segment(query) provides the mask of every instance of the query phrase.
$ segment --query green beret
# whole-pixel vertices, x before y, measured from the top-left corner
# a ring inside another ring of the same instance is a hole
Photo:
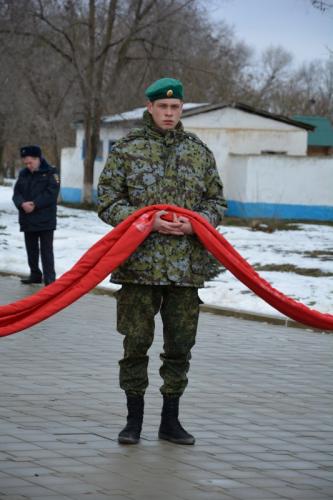
[[[145,94],[149,101],[154,101],[160,99],[170,98],[174,98],[183,100],[183,87],[182,83],[178,80],[171,78],[163,78],[158,80],[153,83],[146,89]]]

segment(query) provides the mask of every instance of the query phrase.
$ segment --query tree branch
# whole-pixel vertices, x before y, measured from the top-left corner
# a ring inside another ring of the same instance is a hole
[[[122,43],[125,45],[129,45],[133,36],[145,29],[163,23],[167,19],[172,16],[173,16],[183,9],[195,1],[193,0],[188,0],[183,4],[173,11],[166,13],[162,13],[160,17],[155,20],[153,19],[149,22],[141,26],[137,26],[139,24],[138,21],[141,21],[143,17],[146,17],[148,13],[156,3],[156,0],[152,0],[146,7],[144,10],[145,15],[144,16],[140,13],[139,17],[135,17],[136,21],[133,25],[128,35],[122,37],[115,42],[111,42],[103,48],[101,52],[97,56],[98,60],[102,55],[113,47]],[[136,26],[134,30],[133,28]]]

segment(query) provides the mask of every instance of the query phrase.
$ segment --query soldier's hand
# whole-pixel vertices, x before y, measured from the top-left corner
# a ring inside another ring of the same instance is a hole
[[[188,218],[184,216],[180,216],[178,219],[178,220],[181,224],[181,229],[184,235],[189,235],[193,234],[193,230],[192,225]]]
[[[161,233],[159,234],[174,235],[181,236],[185,234],[182,229],[183,223],[178,220],[174,213],[173,222],[169,222],[160,218],[168,212],[165,211],[161,211],[156,214],[152,230]]]

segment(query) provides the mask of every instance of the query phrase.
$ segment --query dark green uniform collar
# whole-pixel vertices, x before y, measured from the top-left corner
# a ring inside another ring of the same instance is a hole
[[[169,138],[175,137],[184,133],[184,129],[183,125],[180,120],[175,128],[176,129],[167,130],[163,130],[156,126],[151,114],[150,114],[147,109],[143,114],[143,118],[144,126],[148,129],[155,134]]]

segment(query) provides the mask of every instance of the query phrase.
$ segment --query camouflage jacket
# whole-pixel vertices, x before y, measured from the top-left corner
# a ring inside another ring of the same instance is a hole
[[[175,129],[164,132],[156,128],[150,114],[146,111],[144,115],[144,128],[134,129],[124,138],[115,143],[100,177],[98,187],[98,214],[103,221],[114,226],[138,209],[153,204],[168,204],[175,205],[195,211],[207,218],[212,225],[217,226],[221,221],[226,205],[223,195],[223,190],[212,152],[193,134],[185,132],[180,122]],[[129,259],[112,273],[112,281],[116,283],[132,283],[156,285],[203,286],[209,258],[208,253],[194,235],[186,236],[176,236],[164,235],[154,232],[146,239]]]

